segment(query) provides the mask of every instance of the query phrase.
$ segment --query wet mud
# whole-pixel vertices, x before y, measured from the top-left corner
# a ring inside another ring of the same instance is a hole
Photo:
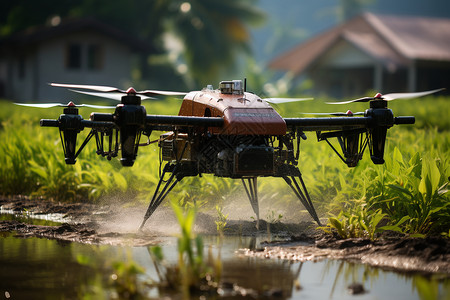
[[[13,214],[15,217],[11,219],[0,220],[0,232],[12,232],[17,237],[38,237],[62,241],[92,244],[124,245],[139,246],[155,245],[160,242],[156,233],[144,232],[138,232],[136,226],[126,226],[121,222],[123,211],[118,209],[116,205],[98,205],[87,203],[65,203],[53,202],[36,199],[31,199],[26,196],[15,196],[11,197],[0,197],[0,205],[2,213]],[[41,225],[33,224],[35,219],[52,221],[53,225]],[[130,213],[136,214],[131,207]]]
[[[374,241],[366,239],[350,239],[340,240],[328,237],[318,239],[311,243],[309,236],[305,242],[302,237],[297,242],[295,236],[289,243],[268,243],[263,249],[249,250],[244,250],[242,254],[253,256],[272,259],[282,259],[296,261],[319,261],[325,259],[335,259],[366,264],[384,269],[405,272],[418,272],[431,274],[438,273],[442,274],[446,277],[450,277],[450,240],[438,237],[418,238],[412,238],[401,236],[391,237],[380,238]]]
[[[281,259],[297,261],[316,261],[326,259],[337,259],[358,262],[381,268],[404,272],[420,272],[432,274],[440,273],[447,277],[450,276],[450,240],[442,237],[413,238],[396,234],[390,234],[373,241],[366,239],[339,239],[316,230],[312,222],[304,222],[293,224],[280,223],[268,224],[261,219],[258,231],[255,227],[255,222],[236,220],[228,220],[224,234],[254,236],[264,241],[258,246],[254,245],[239,251],[241,255],[274,259]],[[0,232],[10,232],[19,237],[38,237],[63,241],[96,244],[125,245],[138,246],[154,245],[160,243],[162,238],[177,232],[178,228],[175,218],[169,209],[162,208],[149,221],[142,232],[137,230],[145,212],[144,206],[104,205],[98,205],[82,203],[58,203],[31,199],[25,196],[15,196],[13,197],[0,197],[0,206],[2,211],[27,216],[56,216],[57,225],[38,225],[18,219],[0,220]],[[198,213],[195,231],[202,234],[217,234],[214,216]]]

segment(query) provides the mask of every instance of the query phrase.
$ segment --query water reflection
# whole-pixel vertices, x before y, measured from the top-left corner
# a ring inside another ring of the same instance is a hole
[[[77,262],[76,253],[83,253],[86,255],[96,254],[92,246],[69,243],[63,243],[52,240],[33,238],[22,239],[13,237],[12,235],[3,233],[0,239],[0,291],[3,295],[8,296],[12,299],[76,299],[80,298],[89,290],[91,286],[102,287],[103,285],[101,278],[98,274],[101,270],[92,271],[89,267],[81,265]]]
[[[60,217],[55,217],[56,214],[44,214],[40,215],[36,214],[15,214],[11,212],[7,213],[3,213],[3,212],[0,208],[0,221],[16,221],[21,222],[26,224],[46,226],[58,226],[62,224],[62,223],[58,221],[54,221]]]
[[[259,241],[250,238],[238,237],[225,237],[220,247],[216,236],[204,237],[205,247],[211,246],[216,254],[220,251],[223,264],[222,280],[224,288],[221,294],[209,295],[207,299],[252,299],[261,297],[279,299],[406,299],[449,299],[450,291],[450,283],[449,279],[407,274],[399,274],[385,271],[364,265],[341,261],[301,262],[290,262],[282,260],[268,260],[236,255],[235,251],[240,248],[259,247]],[[38,298],[53,299],[77,299],[81,298],[102,299],[118,298],[111,279],[113,264],[120,262],[132,262],[145,269],[145,273],[137,279],[143,282],[158,278],[151,258],[146,247],[122,247],[85,245],[73,243],[63,243],[52,240],[33,238],[21,239],[9,234],[1,234],[0,239],[0,296],[8,295],[12,299],[34,299]],[[177,259],[176,238],[168,238],[163,240],[162,247],[166,258],[175,263]],[[158,289],[143,284],[143,295],[150,298],[161,298]],[[367,292],[357,296],[349,294],[348,286],[354,283],[361,284]],[[86,258],[88,262],[81,263],[80,257]],[[168,295],[173,298],[177,295]]]
[[[224,286],[232,286],[232,291],[227,295],[242,294],[240,290],[247,294],[253,295],[257,298],[261,296],[268,297],[276,297],[279,299],[291,299],[294,288],[301,289],[298,280],[302,265],[297,263],[294,264],[287,261],[281,261],[263,260],[256,258],[241,258],[227,261],[224,262],[224,272],[222,280]]]

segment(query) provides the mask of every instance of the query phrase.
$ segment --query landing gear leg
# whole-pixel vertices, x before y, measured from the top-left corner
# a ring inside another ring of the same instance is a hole
[[[177,169],[178,163],[174,168],[171,175],[168,180],[164,184],[164,188],[160,191],[161,184],[164,182],[164,174],[168,171],[170,167],[170,163],[167,163],[164,168],[153,196],[145,215],[142,223],[139,228],[140,232],[148,219],[154,212],[178,182],[182,180],[183,176],[180,176],[180,174],[177,174]]]
[[[286,182],[291,188],[314,220],[316,221],[319,226],[321,226],[321,224],[316,212],[309,195],[303,180],[301,174],[297,176],[301,184],[301,188],[295,176],[290,176],[290,178],[287,176],[283,176],[283,178]]]
[[[254,212],[255,212],[257,218],[256,227],[259,231],[259,206],[258,202],[257,185],[257,177],[252,177],[248,178],[243,178],[241,179],[246,192],[249,199]]]

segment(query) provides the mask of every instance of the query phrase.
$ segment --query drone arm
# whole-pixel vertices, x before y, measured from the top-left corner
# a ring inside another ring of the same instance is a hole
[[[357,117],[353,118],[345,117],[331,117],[329,118],[284,118],[286,123],[287,127],[296,127],[300,128],[304,131],[316,131],[331,130],[342,129],[345,127],[367,127],[372,121],[372,117]]]
[[[394,123],[395,125],[406,124],[414,124],[415,122],[415,117],[411,116],[401,116],[399,117],[394,117]]]
[[[372,161],[376,164],[380,164],[384,163],[384,152],[387,130],[394,125],[407,124],[415,124],[415,118],[411,116],[399,117],[394,117],[391,110],[384,107],[372,107],[365,112],[365,117],[346,117],[324,118],[285,118],[286,125],[294,130],[299,128],[303,131],[316,131],[318,136],[318,140],[326,140],[334,150],[348,166],[354,167],[361,158],[364,150],[367,144],[369,145]],[[345,158],[340,155],[327,139],[333,137],[337,137]],[[360,135],[366,132],[370,140],[360,140]],[[323,133],[320,131],[327,131]]]
[[[284,118],[285,122],[288,127],[295,127],[302,128],[303,131],[318,131],[329,130],[342,129],[346,127],[370,127],[374,120],[371,116],[366,117],[341,117],[319,118]],[[401,116],[399,117],[394,117],[393,123],[394,125],[409,124],[415,124],[415,117],[411,116]]]
[[[217,127],[221,127],[225,124],[223,118],[219,117],[201,117],[183,116],[161,115],[146,115],[145,120],[146,125],[161,126],[198,126]],[[95,121],[114,122],[114,115],[106,113],[92,113],[90,117],[90,121]]]
[[[201,117],[181,116],[159,115],[147,115],[145,120],[147,125],[171,125],[190,126],[194,126],[217,127],[222,127],[224,124],[224,119],[220,117]]]
[[[50,119],[41,119],[40,122],[40,126],[43,127],[59,127],[60,122],[58,120]]]
[[[96,122],[88,120],[84,120],[80,115],[74,113],[61,115],[59,119],[41,119],[39,124],[43,127],[57,127],[59,130],[64,153],[66,164],[74,164],[77,157],[85,146],[95,134],[92,130],[80,146],[76,151],[76,142],[78,133],[85,128],[102,129],[114,127],[114,123],[110,122]]]
[[[108,128],[114,126],[114,124],[110,122],[102,122],[86,120],[81,120],[79,130],[83,130],[85,128]],[[55,119],[41,119],[40,122],[40,126],[43,127],[60,127],[61,123],[59,120]]]

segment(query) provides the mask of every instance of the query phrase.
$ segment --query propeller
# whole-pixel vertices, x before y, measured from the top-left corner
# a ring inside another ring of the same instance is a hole
[[[97,105],[85,104],[75,105],[71,100],[70,102],[66,104],[58,103],[44,103],[34,104],[18,103],[14,103],[14,104],[22,106],[32,107],[43,108],[62,107],[87,107],[99,109],[114,109],[117,107],[115,106],[105,106]]]
[[[71,89],[69,89],[70,91],[82,94],[84,94],[92,96],[105,98],[114,100],[121,101],[123,96],[126,95],[126,94],[118,92],[106,92],[108,93],[100,92],[92,92],[82,91]],[[140,95],[141,100],[150,99],[155,99],[154,97],[150,97],[142,95]]]
[[[58,87],[62,87],[72,89],[77,89],[92,90],[101,93],[93,95],[98,96],[102,93],[114,93],[115,95],[119,94],[123,95],[129,94],[127,95],[133,94],[141,96],[145,96],[149,98],[153,96],[161,95],[168,96],[183,96],[187,94],[187,92],[164,91],[158,90],[151,90],[137,91],[133,88],[129,88],[128,90],[124,90],[113,87],[106,86],[88,85],[68,84],[50,83],[51,86]],[[76,91],[78,92],[88,94],[87,92]],[[106,95],[101,97],[107,97]]]
[[[295,102],[306,101],[313,100],[313,98],[265,98],[261,100],[263,100],[269,103],[276,104],[286,103]]]
[[[364,115],[364,112],[357,112],[353,113],[353,112],[349,110],[346,112],[339,112],[321,113],[303,113],[301,114],[316,115],[324,115],[341,116],[349,116],[349,117],[357,115]]]
[[[421,97],[435,93],[439,92],[440,91],[445,90],[445,88],[440,88],[442,89],[438,89],[427,91],[422,92],[406,93],[392,93],[384,95],[378,93],[373,97],[366,97],[340,102],[325,102],[328,104],[347,104],[357,102],[368,102],[372,100],[379,100],[390,101],[398,99],[409,99]]]

